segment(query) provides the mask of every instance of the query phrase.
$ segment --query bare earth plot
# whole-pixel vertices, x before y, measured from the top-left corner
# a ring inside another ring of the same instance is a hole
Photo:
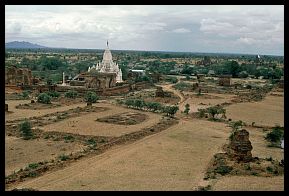
[[[96,103],[95,106],[102,107],[106,107],[111,109],[106,111],[96,113],[92,113],[78,117],[71,118],[58,122],[41,127],[45,131],[54,131],[70,133],[74,133],[84,135],[110,136],[120,136],[124,134],[137,131],[145,127],[153,125],[158,123],[163,116],[157,114],[135,110],[125,108],[109,104],[101,103]],[[138,124],[134,125],[120,125],[104,122],[99,122],[95,119],[108,116],[120,114],[125,112],[135,112],[144,114],[148,115],[148,119]]]
[[[42,139],[28,140],[24,140],[16,137],[6,136],[5,139],[5,174],[7,175],[11,174],[15,170],[25,167],[29,164],[47,160],[48,161],[57,157],[62,154],[68,154],[72,152],[80,151],[84,148],[82,145],[74,143],[66,143],[62,141],[50,141]]]
[[[227,176],[229,177],[224,177],[218,180],[216,184],[213,186],[212,190],[217,191],[284,191],[284,176],[268,177],[245,176]]]
[[[227,117],[232,119],[234,121],[241,120],[249,124],[253,123],[254,121],[256,125],[267,126],[274,126],[277,124],[281,125],[279,126],[284,126],[284,97],[274,96],[270,95],[265,97],[265,99],[259,102],[243,103],[239,103],[231,105],[227,107],[226,106],[227,114],[226,112]]]
[[[210,107],[215,105],[220,104],[227,102],[228,103],[232,100],[235,95],[227,94],[226,94],[207,93],[202,96],[196,97],[197,96],[190,97],[186,100],[180,105],[180,108],[182,111],[187,103],[190,104],[190,112],[198,112],[198,109],[202,109]],[[187,93],[187,92],[184,94],[188,94],[192,96],[192,95],[196,93]],[[206,98],[206,96],[210,96],[213,98]]]
[[[66,106],[48,109],[35,110],[23,109],[16,109],[15,107],[20,104],[30,103],[30,100],[6,100],[5,103],[8,103],[9,111],[10,111],[14,112],[12,113],[5,114],[5,120],[12,120],[24,118],[28,118],[36,116],[41,116],[47,114],[54,113],[67,110],[78,107],[83,107],[87,104],[83,103]]]
[[[271,147],[267,147],[268,143],[269,144],[264,138],[264,137],[266,134],[262,129],[258,128],[254,128],[250,127],[251,128],[246,128],[247,131],[249,131],[249,138],[251,142],[253,147],[252,154],[253,157],[266,158],[272,157],[274,159],[278,159],[278,161],[282,161],[280,160],[284,159],[284,149]]]
[[[178,124],[162,132],[147,137],[134,143],[120,147],[115,148],[100,155],[78,161],[63,169],[55,172],[45,174],[45,175],[35,179],[29,180],[17,186],[17,188],[29,187],[41,190],[192,190],[199,185],[199,183],[203,178],[208,164],[214,154],[221,151],[221,147],[224,143],[224,140],[229,136],[230,129],[223,124],[219,123],[194,119],[190,121],[182,121]]]

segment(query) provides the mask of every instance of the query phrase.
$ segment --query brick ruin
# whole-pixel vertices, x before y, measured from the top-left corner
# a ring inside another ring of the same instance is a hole
[[[157,89],[155,93],[155,96],[158,97],[164,97],[165,95],[164,91],[163,91],[162,87],[157,87]]]
[[[12,66],[5,69],[5,85],[31,85],[33,81],[31,80],[33,79],[32,77],[31,70],[27,68],[17,68],[16,66]]]
[[[116,74],[114,73],[100,73],[86,72],[78,75],[74,80],[70,81],[70,86],[83,86],[87,88],[103,89],[115,87],[116,85]]]
[[[219,85],[222,86],[231,86],[231,80],[232,76],[230,75],[222,75],[224,76],[219,76]]]
[[[197,74],[197,80],[200,82],[204,82],[205,80],[205,75],[203,74]]]
[[[249,139],[249,133],[247,130],[243,129],[241,130],[239,130],[235,131],[233,135],[230,143],[228,149],[228,153],[229,157],[236,161],[241,162],[250,162],[252,159],[252,154],[251,152],[253,148]]]

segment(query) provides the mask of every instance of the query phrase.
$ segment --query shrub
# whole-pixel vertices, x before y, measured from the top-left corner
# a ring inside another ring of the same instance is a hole
[[[185,106],[185,108],[184,113],[187,114],[189,113],[190,109],[190,105],[187,103]]]
[[[65,97],[70,98],[76,98],[78,93],[76,92],[78,91],[71,90],[65,93]]]
[[[20,123],[19,127],[22,137],[26,140],[31,139],[33,136],[33,134],[31,130],[31,123],[29,121],[25,120],[24,122]]]
[[[60,96],[60,93],[56,91],[50,91],[46,93],[51,97],[56,97],[56,98]]]
[[[228,166],[220,166],[216,168],[215,171],[215,172],[220,174],[223,175],[230,173],[233,169],[232,167]]]
[[[49,96],[49,95],[45,93],[41,93],[38,97],[37,100],[39,103],[50,104],[51,102],[51,96]]]
[[[99,98],[96,94],[97,93],[93,92],[90,91],[86,93],[84,98],[85,100],[85,102],[90,103],[96,103]]]
[[[69,159],[69,157],[70,156],[66,155],[63,154],[59,156],[59,158],[61,161],[65,161]]]
[[[96,146],[96,141],[92,138],[90,139],[88,139],[87,142],[88,145]]]
[[[174,116],[175,114],[179,109],[179,107],[177,106],[166,106],[163,108],[163,112],[166,113],[167,116]]]
[[[29,92],[27,91],[23,91],[22,93],[22,97],[25,99],[29,98]]]
[[[272,173],[273,172],[273,168],[268,166],[266,169],[268,172]]]
[[[28,168],[35,169],[40,165],[37,163],[32,163],[28,165]]]
[[[172,83],[177,83],[178,81],[179,80],[175,77],[171,77],[169,76],[165,78],[165,81]]]
[[[271,132],[267,133],[267,135],[265,137],[266,140],[272,142],[280,142],[283,137],[284,133],[284,128],[283,128],[279,126],[275,126]]]
[[[239,129],[244,125],[243,121],[239,120],[239,121],[232,122],[230,126],[234,129],[232,130],[235,131]]]
[[[206,109],[198,109],[198,117],[201,118],[205,117],[206,111]]]
[[[74,141],[74,137],[70,135],[66,135],[68,136],[64,136],[64,138],[65,142],[72,141]]]

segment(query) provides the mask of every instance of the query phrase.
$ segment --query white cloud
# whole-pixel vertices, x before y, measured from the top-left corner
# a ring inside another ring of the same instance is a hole
[[[188,29],[184,28],[177,28],[179,29],[175,29],[171,32],[178,33],[187,33],[192,32]]]
[[[190,50],[197,51],[201,50],[210,52],[214,47],[218,50],[214,43],[218,43],[218,47],[227,48],[234,43],[232,50],[237,50],[244,46],[254,48],[269,51],[270,47],[273,53],[276,48],[280,51],[284,50],[284,6],[247,6],[189,5],[131,5],[67,6],[40,6],[26,5],[19,6],[5,5],[5,41],[12,41],[18,39],[35,40],[34,42],[41,44],[49,43],[49,46],[62,47],[66,46],[83,48],[88,47],[94,47],[99,48],[98,43],[103,42],[105,43],[106,39],[110,39],[111,47],[115,44],[116,48],[155,50],[157,44],[166,46],[165,50]],[[188,46],[175,45],[173,36],[177,36],[176,38],[183,41],[178,43],[186,43]]]

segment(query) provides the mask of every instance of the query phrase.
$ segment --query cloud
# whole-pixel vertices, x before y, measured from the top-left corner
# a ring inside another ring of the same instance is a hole
[[[243,50],[247,47],[251,51],[262,51],[276,54],[284,51],[284,6],[253,6],[199,5],[109,5],[78,6],[72,5],[51,5],[47,6],[23,5],[21,6],[5,5],[5,41],[13,41],[19,39],[32,40],[36,43],[56,47],[76,47],[81,48],[92,47],[96,48],[105,47],[106,40],[109,39],[112,48],[123,49],[153,50],[160,49],[174,51],[186,51],[217,52],[222,49],[228,49],[228,52],[237,52]],[[174,40],[178,40],[178,45]]]
[[[184,28],[177,28],[179,29],[175,29],[171,32],[178,33],[187,33],[192,32],[188,29]]]

